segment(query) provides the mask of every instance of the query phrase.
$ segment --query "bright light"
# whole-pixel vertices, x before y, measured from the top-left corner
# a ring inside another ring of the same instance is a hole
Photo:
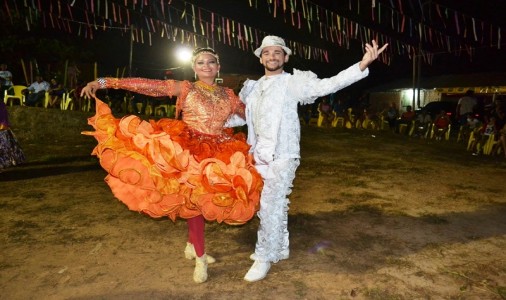
[[[191,61],[192,51],[192,50],[186,47],[181,47],[177,49],[176,50],[176,58],[182,63],[188,63]]]

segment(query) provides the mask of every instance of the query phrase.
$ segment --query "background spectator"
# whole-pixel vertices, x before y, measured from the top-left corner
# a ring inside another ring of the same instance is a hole
[[[464,96],[459,99],[458,102],[456,111],[456,115],[458,119],[461,126],[464,126],[466,123],[468,114],[473,112],[477,105],[477,100],[474,96],[474,91],[470,90],[467,90]]]
[[[397,119],[399,115],[398,108],[397,110],[395,102],[391,102],[390,106],[389,107],[386,112],[389,125],[390,129],[395,132],[397,124]]]
[[[449,124],[450,126],[451,121],[445,110],[441,110],[439,114],[436,117],[434,123],[434,132],[436,140],[442,140],[445,135],[449,129]]]
[[[429,113],[424,109],[422,109],[420,114],[417,117],[415,121],[415,136],[425,137],[429,129],[432,122],[432,119]]]
[[[36,104],[40,103],[44,100],[46,91],[48,91],[50,87],[49,83],[43,79],[42,75],[36,75],[35,79],[36,79],[28,88],[23,91],[25,95],[25,105],[30,106],[35,106]]]
[[[12,74],[11,72],[7,70],[7,65],[5,64],[0,64],[0,100],[2,100],[3,101],[5,93],[6,89],[7,90],[13,85],[12,80]]]
[[[50,84],[49,89],[48,91],[50,96],[49,99],[48,108],[54,108],[58,106],[62,100],[65,90],[63,86],[58,80],[56,77],[55,77],[50,80]]]

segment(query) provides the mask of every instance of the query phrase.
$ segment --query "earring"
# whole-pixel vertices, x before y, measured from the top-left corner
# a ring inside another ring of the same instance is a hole
[[[197,80],[198,79],[197,76],[196,71],[194,74],[194,79]]]
[[[220,72],[218,70],[217,74],[217,78],[220,78]]]

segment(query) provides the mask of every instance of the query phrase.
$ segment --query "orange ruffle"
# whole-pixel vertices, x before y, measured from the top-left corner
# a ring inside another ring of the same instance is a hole
[[[192,132],[183,121],[167,119],[144,121],[136,116],[127,116],[119,120],[112,115],[109,106],[96,98],[96,114],[87,121],[96,131],[82,133],[94,136],[99,143],[91,153],[98,156],[101,165],[108,173],[106,180],[114,195],[132,210],[145,213],[154,218],[169,216],[174,222],[177,217],[190,218],[202,214],[207,220],[235,224],[243,224],[252,218],[258,209],[262,182],[261,177],[252,164],[244,134],[233,135],[233,129],[220,136],[212,136]]]

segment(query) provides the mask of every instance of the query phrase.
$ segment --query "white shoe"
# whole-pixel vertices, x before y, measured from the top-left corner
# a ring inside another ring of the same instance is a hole
[[[187,243],[186,247],[184,251],[185,255],[185,258],[191,260],[196,258],[196,253],[193,244],[187,242]],[[216,262],[215,258],[209,255],[206,255],[208,264],[211,264]]]
[[[208,277],[207,272],[207,255],[205,254],[201,257],[196,257],[195,260],[195,267],[194,271],[193,278],[196,283],[202,283],[206,281]]]
[[[271,265],[270,262],[261,262],[257,260],[254,263],[245,276],[244,279],[245,280],[249,282],[253,282],[261,280],[266,277]]]

